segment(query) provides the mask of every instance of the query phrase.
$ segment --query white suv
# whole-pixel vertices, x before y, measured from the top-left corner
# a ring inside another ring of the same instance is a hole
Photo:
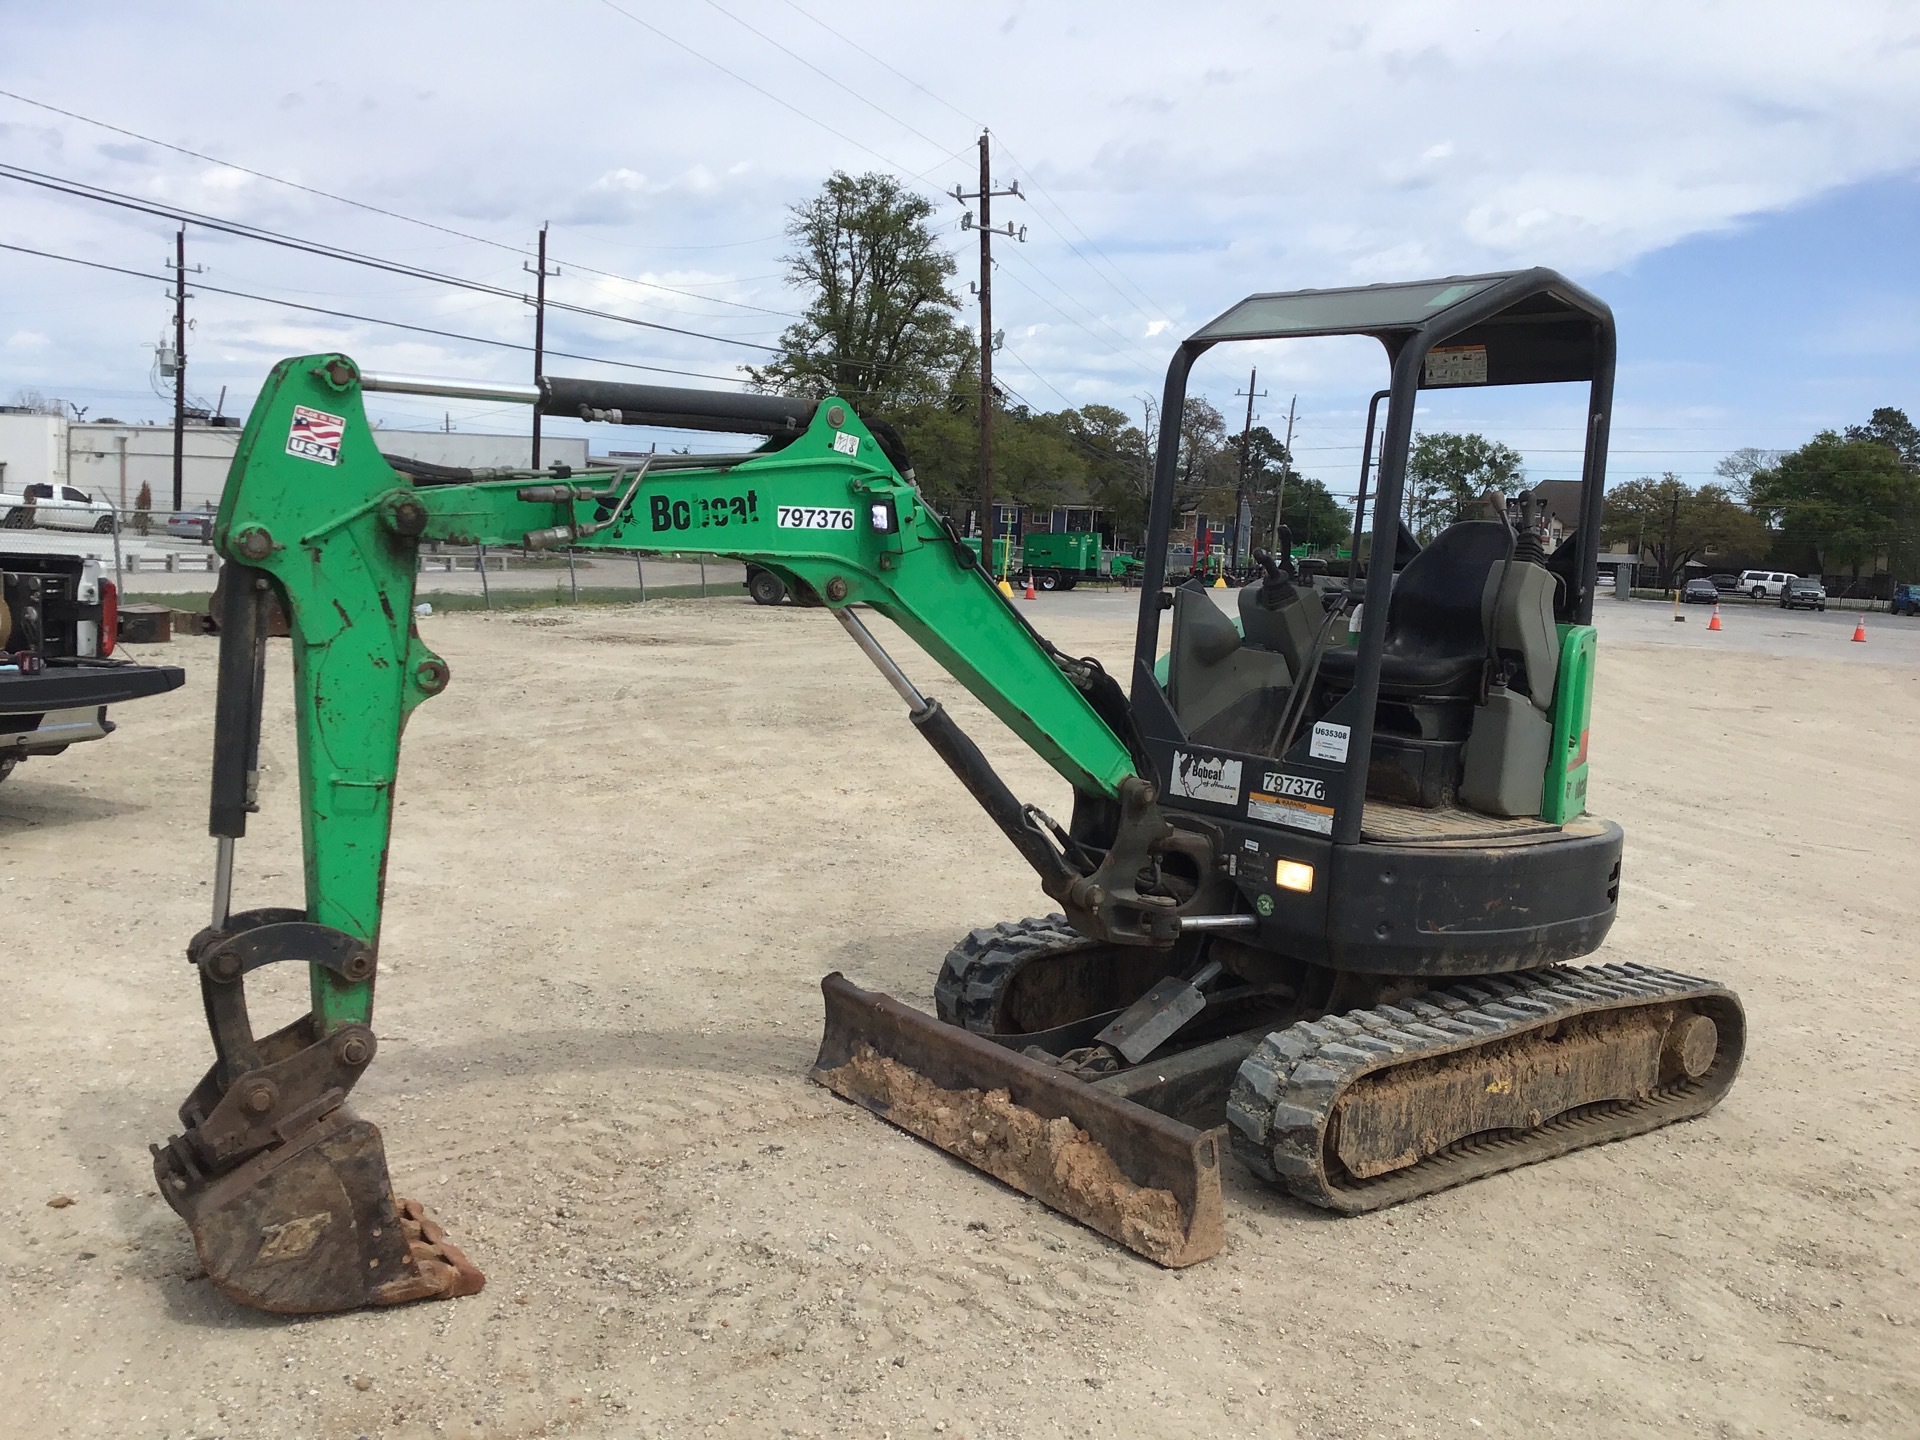
[[[1787,582],[1801,577],[1793,573],[1756,570],[1742,571],[1736,588],[1757,600],[1778,597],[1782,592]]]

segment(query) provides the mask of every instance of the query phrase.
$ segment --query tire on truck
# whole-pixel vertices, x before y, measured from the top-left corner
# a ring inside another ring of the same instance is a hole
[[[748,593],[755,602],[762,605],[779,605],[789,598],[789,593],[783,581],[771,571],[757,566],[749,566],[745,583]]]

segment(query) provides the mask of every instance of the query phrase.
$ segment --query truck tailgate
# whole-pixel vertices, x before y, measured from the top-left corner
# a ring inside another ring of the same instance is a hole
[[[0,670],[0,715],[36,714],[56,710],[116,704],[177,689],[184,683],[185,673],[181,667],[148,665],[125,661],[63,658],[50,661],[38,673],[24,674],[12,669]]]

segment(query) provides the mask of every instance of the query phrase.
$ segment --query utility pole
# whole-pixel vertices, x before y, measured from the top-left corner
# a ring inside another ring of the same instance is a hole
[[[1284,512],[1284,489],[1291,470],[1291,442],[1294,429],[1297,400],[1297,394],[1290,399],[1282,472],[1277,490],[1274,524],[1275,544],[1279,544],[1279,534]]]
[[[173,431],[172,478],[172,508],[175,513],[183,510],[184,466],[185,381],[187,360],[185,339],[187,326],[185,305],[188,295],[185,289],[184,228],[182,224],[176,236],[175,277],[175,395]]]
[[[991,239],[996,233],[1024,243],[1025,226],[1016,228],[1010,220],[1003,229],[996,231],[991,223],[991,200],[997,196],[1023,198],[1017,179],[1004,189],[994,190],[990,173],[989,132],[983,130],[979,138],[979,190],[968,194],[957,186],[950,193],[957,202],[979,201],[978,223],[970,210],[963,217],[961,230],[978,229],[980,240],[980,278],[977,286],[980,305],[980,469],[978,502],[983,543],[982,559],[991,569],[993,554],[994,510],[992,468],[992,416],[993,410],[992,353],[995,345],[991,305]]]
[[[537,267],[528,267],[523,264],[522,269],[536,274],[535,325],[533,360],[533,377],[536,390],[540,386],[543,376],[544,340],[544,310],[546,279],[559,274],[557,266],[550,271],[547,265],[548,224],[544,221],[539,231]],[[541,465],[541,409],[537,402],[532,415],[531,468],[538,470]]]
[[[1230,552],[1234,566],[1239,566],[1239,555],[1242,538],[1240,532],[1242,511],[1247,508],[1247,494],[1250,475],[1250,432],[1254,414],[1255,398],[1264,398],[1266,392],[1256,392],[1257,368],[1250,369],[1249,390],[1245,392],[1247,403],[1240,448],[1240,459],[1231,532]]]
[[[1143,409],[1143,477],[1145,491],[1150,499],[1153,482],[1155,449],[1156,449],[1154,417],[1155,402],[1149,397],[1140,396]]]

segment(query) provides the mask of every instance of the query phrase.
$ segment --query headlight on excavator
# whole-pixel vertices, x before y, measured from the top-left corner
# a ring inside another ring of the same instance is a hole
[[[893,501],[889,499],[871,501],[869,508],[871,525],[874,533],[887,534],[895,533],[899,528],[897,514]]]
[[[1275,883],[1279,888],[1302,893],[1311,893],[1314,881],[1314,869],[1310,864],[1281,858],[1276,865]]]

